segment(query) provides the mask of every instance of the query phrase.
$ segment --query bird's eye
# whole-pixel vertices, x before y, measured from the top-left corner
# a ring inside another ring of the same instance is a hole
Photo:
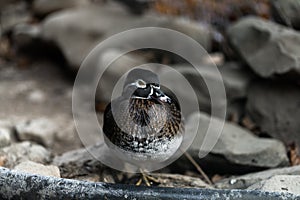
[[[146,86],[146,82],[140,79],[139,78],[136,82],[136,86],[139,88],[145,88]]]

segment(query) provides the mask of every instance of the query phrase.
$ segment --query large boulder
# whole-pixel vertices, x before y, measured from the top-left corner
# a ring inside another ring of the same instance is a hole
[[[300,114],[300,93],[299,86],[291,84],[280,82],[272,82],[264,81],[262,82],[257,82],[251,85],[249,89],[247,105],[247,111],[250,116],[255,123],[260,127],[261,131],[266,133],[273,137],[281,140],[288,144],[295,142],[300,147],[300,126],[299,122]]]
[[[189,150],[189,151],[196,159],[198,155],[200,147],[203,145],[204,137],[211,138],[205,142],[213,143],[213,139],[217,140],[215,145],[209,153],[223,157],[232,163],[235,164],[259,167],[264,167],[269,168],[288,165],[288,159],[286,154],[286,150],[282,142],[275,139],[263,138],[259,138],[249,131],[232,123],[226,122],[219,137],[217,132],[222,125],[222,121],[220,119],[212,117],[212,121],[210,122],[211,117],[203,113],[195,113],[187,120],[186,129],[187,134],[191,130],[195,130],[195,126],[197,125],[199,120],[200,120],[197,134]],[[211,122],[212,126],[208,129]]]
[[[227,33],[232,46],[240,56],[256,73],[262,77],[270,77],[277,74],[285,74],[289,72],[296,72],[299,76],[300,72],[300,34],[293,30],[266,20],[255,17],[248,17],[242,19],[235,24],[228,28]]]
[[[271,0],[270,3],[271,3],[272,13],[273,16],[276,21],[285,25],[292,27],[299,30],[300,28],[300,18],[299,14],[300,10],[300,1],[298,0]]]
[[[44,39],[55,42],[61,50],[73,70],[77,71],[81,63],[88,54],[97,44],[114,34],[133,28],[144,27],[161,27],[173,29],[184,33],[198,41],[204,48],[209,50],[211,46],[212,33],[212,29],[202,26],[195,22],[191,22],[187,21],[149,14],[138,17],[129,13],[125,8],[112,2],[109,3],[101,5],[96,4],[91,6],[86,6],[78,8],[69,9],[57,12],[47,17],[43,23],[41,37]],[[154,37],[158,39],[162,42],[167,42],[166,38],[159,38],[157,32],[153,32],[146,36],[137,35],[136,37],[144,37],[149,40]]]

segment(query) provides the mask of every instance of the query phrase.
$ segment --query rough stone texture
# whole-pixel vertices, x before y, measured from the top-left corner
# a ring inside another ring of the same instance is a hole
[[[2,33],[4,33],[9,31],[16,25],[20,23],[24,23],[29,21],[30,17],[30,13],[28,12],[26,3],[24,2],[19,2],[17,3],[13,1],[15,0],[10,0],[8,1],[1,1],[0,4],[1,4],[5,4],[2,6],[0,5],[1,19],[1,25],[0,36],[2,31]]]
[[[235,24],[228,28],[227,33],[232,46],[246,63],[259,75],[263,77],[270,77],[276,74],[283,74],[294,71],[300,74],[300,34],[293,30],[259,18],[253,17],[248,17],[242,19]]]
[[[226,97],[215,99],[216,103],[215,107],[218,109],[222,109],[227,104],[228,105],[232,102],[246,97],[248,87],[251,81],[254,77],[253,72],[243,68],[243,67],[236,63],[227,63],[222,66],[218,67],[220,73],[223,79],[220,79],[218,75],[212,69],[210,65],[198,65],[201,67],[198,68],[201,74],[189,65],[176,65],[171,67],[173,67],[188,80],[196,94],[199,104],[201,110],[207,112],[211,112],[211,97],[208,91],[207,84],[210,87],[212,92],[216,92],[220,90],[220,85],[225,85]],[[189,111],[194,113],[195,109],[192,102],[194,101],[191,98],[190,92],[179,82],[174,81],[173,74],[163,73],[161,78],[166,82],[171,82],[168,86],[170,89],[177,92],[176,96],[183,97],[187,102],[185,106],[190,106]],[[203,77],[207,78],[207,82],[206,84]]]
[[[83,175],[96,173],[97,175],[100,170],[105,168],[101,163],[101,162],[92,156],[98,153],[100,148],[96,145],[97,146],[93,146],[86,148],[79,149],[67,152],[59,156],[56,156],[53,160],[52,164],[60,167],[62,177],[74,177],[83,176]]]
[[[252,185],[261,181],[266,180],[276,175],[300,175],[300,166],[292,166],[294,167],[289,167],[274,169],[267,170],[255,173],[252,173],[236,177],[232,177],[230,178],[224,179],[216,183],[215,185],[217,188],[230,189],[245,189]]]
[[[48,165],[48,166],[38,163],[37,163],[30,161],[24,161],[26,162],[22,162],[13,168],[15,169],[13,170],[20,171],[32,174],[36,174],[46,176],[52,176],[60,178],[60,172],[58,167],[53,165]]]
[[[0,127],[0,148],[6,147],[7,146],[11,143],[11,139],[12,129],[3,127]]]
[[[47,198],[58,199],[139,199],[143,200],[148,199],[157,199],[159,198],[168,200],[195,199],[210,199],[214,200],[237,199],[251,200],[249,199],[264,200],[299,199],[300,195],[295,195],[287,193],[283,194],[284,193],[244,190],[220,190],[206,189],[184,188],[172,188],[152,187],[148,187],[128,185],[111,184],[103,183],[93,183],[74,180],[40,176],[36,175],[32,176],[32,175],[14,172],[4,168],[0,168],[0,193],[2,197],[7,199],[20,198],[21,193],[22,198],[33,199],[43,199]]]
[[[140,56],[139,56],[132,54],[128,54],[122,56],[115,61],[110,65],[109,65],[104,74],[99,82],[97,89],[96,96],[96,100],[104,102],[110,102],[111,98],[112,92],[116,83],[121,77],[123,75],[129,70],[142,64],[147,63],[147,61]],[[116,49],[109,49],[101,55],[99,59],[99,63],[97,65],[98,68],[102,68],[106,67],[104,63],[108,63],[114,59],[115,59],[115,56],[120,54],[120,51]]]
[[[300,28],[300,18],[299,14],[300,10],[300,1],[298,0],[270,0],[271,4],[272,12],[273,16],[277,22],[284,24],[290,27],[294,27],[294,28],[299,30]]]
[[[274,192],[286,192],[294,194],[300,195],[300,175],[296,176],[297,175],[278,175],[268,179],[255,184],[249,187],[248,188],[248,189],[253,190],[267,191]]]
[[[22,140],[27,140],[34,141],[43,145],[48,146],[52,146],[55,138],[55,134],[57,133],[58,129],[58,125],[52,120],[48,118],[37,118],[39,119],[35,119],[21,122],[16,125],[16,131],[19,139]]]
[[[96,5],[60,11],[49,16],[43,23],[42,33],[41,37],[44,39],[54,41],[61,49],[65,57],[73,70],[77,71],[82,61],[95,46],[106,38],[112,35],[132,28],[152,26],[171,28],[180,31],[192,37],[205,47],[204,48],[210,49],[211,43],[212,31],[206,27],[205,28],[197,23],[171,19],[166,17],[158,17],[155,15],[148,15],[137,17],[131,14],[121,6],[110,1],[106,4],[101,6]],[[137,33],[137,37],[145,37],[145,39],[150,39],[154,37],[162,42],[166,42],[166,40],[157,37],[158,33],[151,33],[147,36],[142,36]]]
[[[263,132],[265,132],[275,138],[277,138],[283,141],[287,144],[294,142],[300,147],[300,126],[299,122],[300,114],[300,93],[299,86],[291,84],[280,82],[257,82],[249,88],[248,100],[247,105],[247,111],[255,123],[260,127]]]
[[[219,155],[224,157],[232,163],[258,167],[273,167],[284,166],[288,165],[288,159],[286,155],[286,151],[284,145],[279,141],[275,139],[259,138],[246,129],[238,126],[232,123],[226,122],[224,125],[222,132],[216,144],[213,148],[210,153]],[[197,135],[194,140],[194,141],[189,150],[193,156],[197,156],[200,148],[203,142],[203,139],[206,134],[210,134],[210,140],[214,139],[217,136],[216,132],[218,127],[222,126],[221,119],[213,118],[213,125],[211,129],[207,129],[210,122],[210,117],[204,113],[198,114],[197,113],[192,115],[187,122],[186,127],[186,131],[193,130],[195,125],[197,125],[199,118],[200,120],[199,127]]]
[[[19,143],[13,144],[7,147],[0,149],[0,157],[5,158],[4,167],[12,168],[18,164],[24,161],[28,160],[40,163],[45,163],[50,161],[50,152],[42,146],[30,143],[31,142],[21,142],[23,143]]]
[[[55,11],[56,11],[69,8],[74,7],[86,5],[90,2],[87,0],[66,0],[62,1],[58,0],[35,0],[33,3],[33,10],[35,14],[40,15],[46,15]]]

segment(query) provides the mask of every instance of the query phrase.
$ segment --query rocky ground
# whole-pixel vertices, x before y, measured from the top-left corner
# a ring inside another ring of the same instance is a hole
[[[88,153],[78,137],[72,115],[72,88],[75,75],[83,60],[94,46],[108,37],[121,31],[136,27],[155,26],[173,29],[184,33],[196,40],[205,48],[216,62],[223,79],[227,96],[227,119],[222,134],[214,148],[205,158],[199,159],[198,154],[202,139],[197,137],[188,151],[210,178],[213,184],[208,184],[185,156],[169,166],[151,175],[159,180],[153,186],[229,189],[243,189],[286,192],[300,195],[299,185],[300,171],[300,125],[298,121],[300,117],[300,32],[299,1],[289,0],[275,0],[256,2],[262,8],[258,11],[248,4],[237,4],[237,8],[230,10],[222,4],[215,7],[204,1],[210,13],[206,14],[195,1],[194,8],[185,12],[168,5],[166,1],[152,1],[129,7],[114,1],[69,0],[65,1],[52,0],[12,1],[0,2],[1,21],[0,66],[0,166],[31,173],[96,182],[135,184],[140,179],[138,175],[120,172],[105,166]],[[210,100],[202,78],[196,73],[186,70],[189,66],[177,57],[164,52],[150,51],[137,51],[123,56],[117,60],[102,81],[102,85],[97,88],[96,107],[100,120],[105,105],[110,101],[109,96],[116,80],[126,71],[140,64],[150,62],[161,62],[175,68],[188,78],[197,95],[200,107],[205,113],[193,113],[191,107],[186,123],[186,130],[192,130],[196,121],[200,118],[200,134],[206,131],[209,123]],[[103,53],[96,64],[99,68],[103,67],[104,60],[116,54],[119,49],[110,49]],[[219,80],[213,75],[208,78],[214,83]],[[186,19],[187,12],[192,20],[182,20],[182,14]],[[213,117],[216,126],[221,122],[217,117]],[[88,151],[97,151],[97,147],[90,146]],[[210,14],[215,20],[202,18]],[[209,62],[202,70],[209,70]],[[225,9],[222,16],[221,9]]]

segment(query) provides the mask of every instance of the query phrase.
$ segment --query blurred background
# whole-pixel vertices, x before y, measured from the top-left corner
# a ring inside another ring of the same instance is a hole
[[[131,28],[153,26],[173,29],[190,36],[202,45],[210,55],[201,66],[207,71],[214,62],[221,73],[227,94],[227,120],[223,134],[213,151],[206,158],[199,160],[198,155],[199,144],[196,140],[189,151],[214,182],[222,181],[216,187],[246,187],[250,185],[237,186],[227,185],[221,180],[232,175],[239,175],[268,169],[285,167],[300,164],[299,150],[300,140],[300,92],[299,88],[300,66],[300,1],[293,0],[122,0],[0,0],[0,149],[0,166],[13,168],[22,162],[28,160],[56,165],[61,171],[59,176],[86,180],[131,183],[126,175],[115,176],[99,163],[92,162],[90,157],[83,153],[81,142],[77,135],[72,115],[72,88],[74,79],[82,61],[97,44],[112,35]],[[168,52],[147,49],[132,52],[123,56],[113,63],[97,90],[96,99],[96,109],[100,120],[105,107],[109,101],[114,84],[123,73],[137,65],[150,62],[156,62],[166,64],[183,73],[195,90],[198,98],[200,109],[206,113],[203,117],[205,126],[210,113],[210,100],[206,86],[201,77],[195,73],[185,70],[190,65],[181,58]],[[177,173],[194,177],[200,177],[185,159],[185,164],[176,163],[162,172]],[[94,66],[101,68],[105,60],[114,56],[120,49],[108,49]],[[187,120],[187,126],[193,126],[193,122],[197,117],[191,107]],[[27,157],[21,151],[35,147],[42,148],[43,155],[33,155],[37,150],[31,150]],[[211,84],[218,80],[214,75],[210,75]]]

